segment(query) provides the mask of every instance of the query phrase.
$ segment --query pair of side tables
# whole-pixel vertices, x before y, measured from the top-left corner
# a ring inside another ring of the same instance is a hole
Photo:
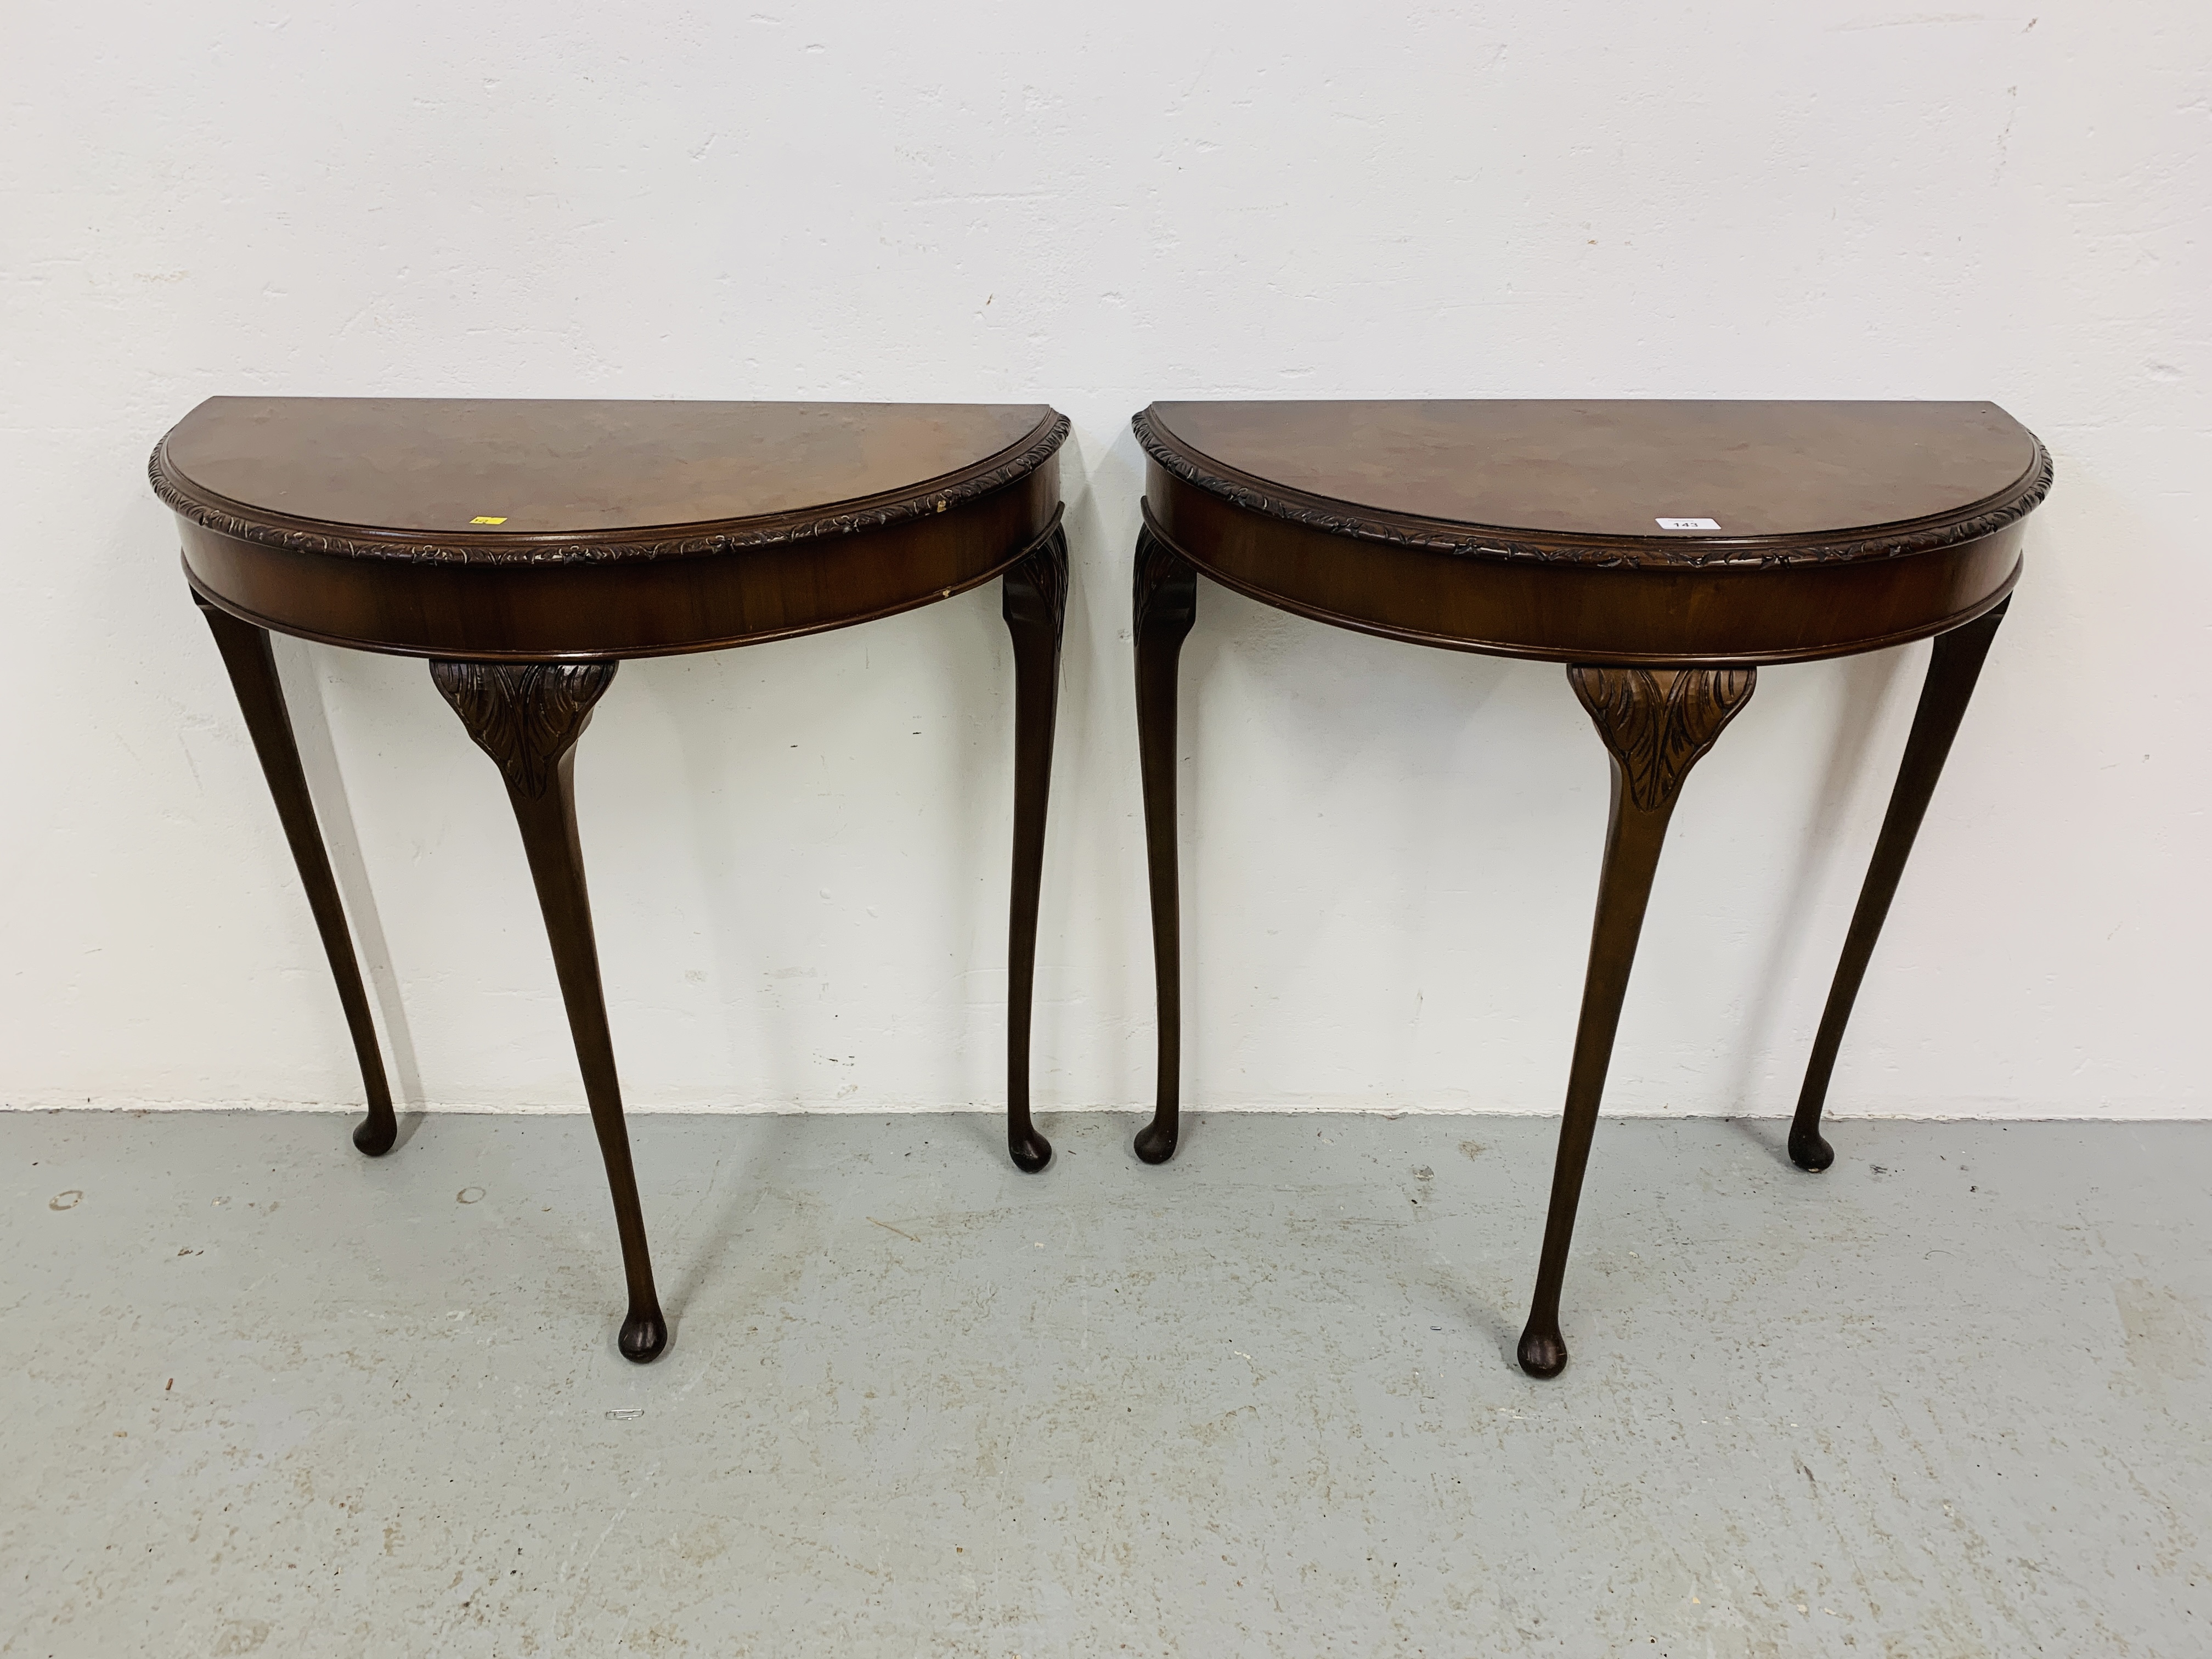
[[[1175,739],[1179,650],[1194,623],[1199,575],[1315,620],[1418,644],[1562,663],[1611,758],[1612,803],[1595,920],[1522,1369],[1548,1377],[1565,1366],[1559,1295],[1613,1040],[1666,826],[1684,779],[1753,694],[1759,665],[1839,656],[1935,636],[1934,653],[1895,787],[1814,1047],[1788,1146],[1801,1168],[1828,1167],[1820,1114],[1845,1023],[1935,784],[2020,571],[2024,520],[2050,489],[2051,461],[2035,437],[1989,403],[1162,402],[1134,419],[1149,463],[1133,592],[1137,706],[1158,1004],[1158,1104],[1134,1150],[1151,1164],[1172,1157],[1179,1137],[1180,985]],[[1056,458],[1069,422],[1044,406],[216,398],[191,412],[154,452],[153,487],[179,519],[185,574],[225,660],[313,909],[359,1058],[369,1109],[353,1140],[372,1157],[393,1146],[397,1125],[366,993],[290,727],[269,633],[426,659],[436,686],[502,774],[538,896],[613,1199],[629,1299],[619,1351],[645,1363],[665,1346],[606,1018],[571,785],[574,749],[621,659],[747,645],[887,617],[998,579],[1014,648],[1017,715],[1009,973],[1007,1139],[1018,1168],[1042,1170],[1052,1151],[1030,1119],[1029,1058],[1036,936],[1067,565]]]

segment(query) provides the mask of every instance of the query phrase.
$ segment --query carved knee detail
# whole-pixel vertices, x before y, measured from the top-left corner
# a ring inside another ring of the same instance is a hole
[[[433,681],[463,722],[472,739],[501,766],[510,789],[520,797],[542,798],[553,783],[562,757],[573,748],[588,724],[593,707],[611,684],[618,665],[616,662],[508,664],[432,659],[428,665]]]
[[[1156,630],[1179,639],[1188,635],[1195,623],[1196,569],[1176,550],[1147,528],[1140,531],[1136,548],[1133,593],[1135,633],[1142,639]]]
[[[1002,615],[1010,629],[1044,627],[1055,640],[1062,632],[1069,583],[1066,533],[1057,529],[1047,539],[1007,571],[1002,582]]]
[[[1609,751],[1620,767],[1632,801],[1648,812],[1668,806],[1693,764],[1712,746],[1721,732],[1749,700],[1756,684],[1754,667],[1662,669],[1575,665],[1568,669],[1570,681]]]

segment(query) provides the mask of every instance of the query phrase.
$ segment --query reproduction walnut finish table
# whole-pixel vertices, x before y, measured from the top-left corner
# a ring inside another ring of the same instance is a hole
[[[2020,571],[2024,520],[2050,489],[2051,462],[2039,441],[1996,406],[1978,402],[1164,402],[1134,417],[1149,462],[1134,582],[1137,693],[1160,1025],[1157,1113],[1135,1145],[1148,1163],[1172,1157],[1179,1130],[1180,978],[1176,816],[1176,664],[1194,617],[1197,571],[1250,597],[1328,623],[1424,645],[1563,663],[1612,760],[1611,817],[1539,1274],[1518,1359],[1530,1375],[1553,1376],[1565,1364],[1558,1302],[1608,1060],[1664,831],[1683,778],[1752,695],[1759,665],[1839,656],[1935,636],[1934,653],[1898,779],[1814,1043],[1788,1144],[1794,1162],[1817,1172],[1833,1160],[1819,1127],[1824,1097],[1850,1009],[1933,788]]]
[[[270,648],[270,630],[374,652],[426,657],[436,686],[501,771],[534,879],[616,1211],[629,1299],[619,1350],[644,1363],[665,1346],[605,1015],[571,787],[574,748],[622,659],[755,644],[892,616],[1000,578],[1015,659],[1017,718],[1008,1030],[1007,1144],[1018,1168],[1042,1170],[1052,1150],[1030,1122],[1029,1056],[1036,921],[1066,574],[1056,457],[1069,423],[1044,406],[225,398],[203,403],[162,440],[149,465],[154,489],[179,518],[185,575],[221,648],[310,901],[358,1055],[369,1108],[354,1143],[372,1157],[392,1146],[397,1124],[359,968],[308,793]]]

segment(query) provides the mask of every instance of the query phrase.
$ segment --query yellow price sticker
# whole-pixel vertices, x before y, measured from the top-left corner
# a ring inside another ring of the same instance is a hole
[[[504,516],[497,516],[478,515],[471,520],[471,525],[498,526],[505,524],[508,520]]]

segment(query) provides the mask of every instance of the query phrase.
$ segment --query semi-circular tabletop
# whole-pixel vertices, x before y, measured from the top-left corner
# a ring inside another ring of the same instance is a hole
[[[216,398],[195,408],[156,447],[149,468],[155,492],[179,516],[187,578],[205,599],[246,621],[281,631],[385,653],[482,659],[589,659],[709,649],[845,626],[946,598],[1000,574],[1053,532],[1059,511],[1058,451],[1068,422],[1046,405],[917,404],[357,398]]]
[[[1148,457],[1146,517],[1150,530],[1224,584],[1278,606],[1349,628],[1437,646],[1556,660],[1632,663],[1774,662],[1835,655],[1919,638],[1967,622],[2000,602],[2018,578],[2023,522],[2051,487],[2051,461],[2039,440],[1993,404],[1944,402],[1493,401],[1158,402],[1133,422]]]

